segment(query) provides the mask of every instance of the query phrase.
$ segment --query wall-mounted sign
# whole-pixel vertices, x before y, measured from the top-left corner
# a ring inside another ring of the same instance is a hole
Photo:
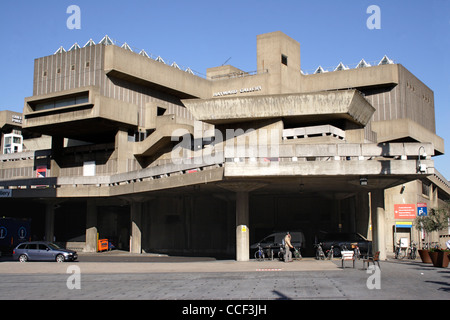
[[[412,224],[414,224],[410,221],[406,222],[396,222],[395,225],[396,228],[412,228]]]
[[[394,204],[394,213],[395,219],[414,219],[416,216],[416,205],[414,204]]]
[[[417,215],[420,216],[427,216],[427,204],[425,203],[417,203]]]
[[[45,166],[38,166],[36,169],[36,177],[39,178],[45,178],[47,174],[47,167]]]
[[[240,93],[247,93],[252,92],[259,91],[263,90],[261,86],[255,86],[253,87],[252,87],[237,89],[230,90],[217,92],[213,93],[214,98],[215,97],[220,96],[234,95]]]
[[[11,121],[14,123],[17,123],[22,124],[22,116],[16,115],[12,115]]]

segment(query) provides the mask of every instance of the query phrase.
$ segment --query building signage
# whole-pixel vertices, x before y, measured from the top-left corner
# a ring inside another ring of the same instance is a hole
[[[414,219],[416,216],[416,205],[414,204],[394,204],[394,211],[395,219]]]
[[[254,87],[245,88],[230,90],[217,92],[213,93],[214,98],[215,97],[220,96],[234,95],[240,93],[247,93],[252,92],[259,91],[263,90],[261,86],[256,86]]]
[[[425,203],[417,203],[417,216],[427,216],[427,204]]]
[[[12,190],[10,189],[4,189],[0,190],[0,198],[12,197]]]
[[[47,175],[47,167],[45,166],[38,166],[36,170],[36,177],[39,178],[45,178]]]
[[[413,223],[409,221],[407,222],[396,222],[395,225],[396,228],[412,228],[412,225]]]
[[[22,116],[16,115],[12,115],[11,121],[14,123],[17,123],[22,124]]]

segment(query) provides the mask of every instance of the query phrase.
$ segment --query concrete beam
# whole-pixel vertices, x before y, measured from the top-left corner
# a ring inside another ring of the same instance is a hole
[[[285,94],[265,96],[257,96],[233,98],[207,99],[202,100],[198,99],[182,100],[183,103],[194,116],[198,120],[214,124],[233,122],[243,122],[257,119],[287,117],[297,117],[308,116],[317,119],[324,116],[328,117],[332,116],[347,119],[363,127],[368,123],[376,109],[356,90],[343,90],[341,91],[327,91],[314,93],[294,94]]]

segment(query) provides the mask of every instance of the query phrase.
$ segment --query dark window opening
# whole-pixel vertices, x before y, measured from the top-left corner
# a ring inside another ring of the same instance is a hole
[[[161,116],[165,114],[164,113],[166,112],[166,109],[161,107],[157,107],[157,116]]]
[[[288,57],[286,55],[282,54],[281,57],[281,63],[287,66],[288,62]]]

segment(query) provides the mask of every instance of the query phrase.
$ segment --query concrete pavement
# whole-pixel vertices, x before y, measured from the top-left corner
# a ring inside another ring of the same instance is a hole
[[[95,254],[84,253],[80,253],[77,261],[73,262],[60,263],[44,262],[35,262],[19,263],[16,261],[5,261],[0,264],[0,274],[56,274],[65,273],[69,264],[73,264],[78,266],[82,272],[87,274],[96,273],[102,274],[107,273],[156,273],[179,272],[198,272],[202,273],[221,272],[247,272],[270,271],[289,271],[294,272],[307,271],[334,270],[339,269],[337,265],[331,261],[319,261],[312,258],[306,258],[287,263],[278,260],[238,262],[234,260],[217,260],[213,258],[205,257],[176,257],[164,255],[152,254],[133,254],[132,253],[114,252],[94,253]],[[362,268],[362,260],[359,267]]]
[[[46,262],[33,262],[21,263],[14,261],[0,261],[0,300],[46,299],[105,300],[115,299],[136,300],[201,300],[248,300],[330,300],[398,300],[409,299],[432,300],[450,300],[450,268],[436,268],[429,264],[424,264],[417,260],[389,260],[380,262],[381,270],[364,270],[362,261],[357,261],[353,269],[350,262],[346,262],[346,268],[342,269],[340,260],[318,261],[312,258],[307,258],[289,263],[277,261],[259,261],[238,262],[231,260],[215,260],[211,258],[175,257],[146,254],[138,255],[111,252],[99,254],[81,254],[79,261],[66,263]],[[69,289],[68,284],[74,275],[71,266],[78,266],[81,289]]]

